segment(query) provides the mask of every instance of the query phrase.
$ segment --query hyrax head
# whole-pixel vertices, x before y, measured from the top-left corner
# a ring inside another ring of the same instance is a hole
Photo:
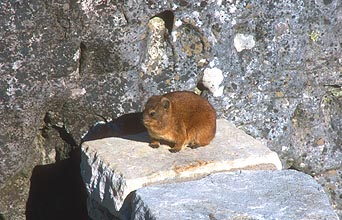
[[[166,127],[170,124],[171,116],[171,103],[169,99],[165,97],[161,96],[152,96],[147,102],[144,109],[143,114],[143,122],[145,127],[150,130],[156,132]]]

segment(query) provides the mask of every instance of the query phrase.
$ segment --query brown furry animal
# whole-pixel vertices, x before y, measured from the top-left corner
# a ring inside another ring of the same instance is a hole
[[[216,129],[216,113],[214,109],[207,100],[199,96],[192,92],[182,91],[166,93],[165,95],[153,96],[147,101],[143,114],[143,122],[151,138],[151,147],[156,148],[160,147],[160,141],[165,141],[170,143],[174,143],[174,147],[169,151],[173,152],[177,152],[188,146],[195,147],[208,145],[215,135]]]

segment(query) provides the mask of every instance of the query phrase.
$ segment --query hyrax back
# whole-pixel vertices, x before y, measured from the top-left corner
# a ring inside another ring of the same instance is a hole
[[[174,147],[169,151],[173,152],[177,152],[187,146],[203,146],[208,145],[215,135],[216,129],[216,113],[214,109],[207,100],[191,92],[183,91],[179,91],[177,92],[173,92],[160,96],[152,96],[147,102],[143,114],[143,122],[150,136],[152,141],[150,145],[153,147],[159,147],[161,141],[166,141],[174,144]]]

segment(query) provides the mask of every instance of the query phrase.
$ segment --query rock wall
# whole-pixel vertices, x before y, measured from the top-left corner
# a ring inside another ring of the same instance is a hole
[[[342,2],[338,0],[282,1],[269,2],[264,0],[250,1],[194,1],[190,0],[158,1],[101,1],[95,0],[77,1],[13,1],[5,0],[0,3],[0,118],[0,195],[15,191],[14,197],[0,196],[0,215],[12,219],[23,219],[31,171],[37,164],[48,164],[68,158],[71,152],[79,146],[82,136],[96,121],[113,118],[126,113],[140,111],[145,100],[152,94],[184,89],[202,91],[216,108],[219,116],[227,119],[253,136],[259,138],[279,154],[285,167],[302,171],[313,176],[321,183],[328,194],[334,207],[341,216],[342,204],[341,194],[342,170],[342,28]]]

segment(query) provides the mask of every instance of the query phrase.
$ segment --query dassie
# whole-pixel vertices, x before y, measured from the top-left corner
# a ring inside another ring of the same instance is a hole
[[[152,96],[147,102],[143,114],[143,123],[147,130],[151,139],[150,147],[157,148],[160,146],[160,141],[165,141],[174,145],[170,152],[178,152],[187,146],[196,147],[208,145],[215,135],[216,129],[216,113],[214,109],[208,101],[202,97],[192,92],[184,91],[178,91],[162,95]]]

